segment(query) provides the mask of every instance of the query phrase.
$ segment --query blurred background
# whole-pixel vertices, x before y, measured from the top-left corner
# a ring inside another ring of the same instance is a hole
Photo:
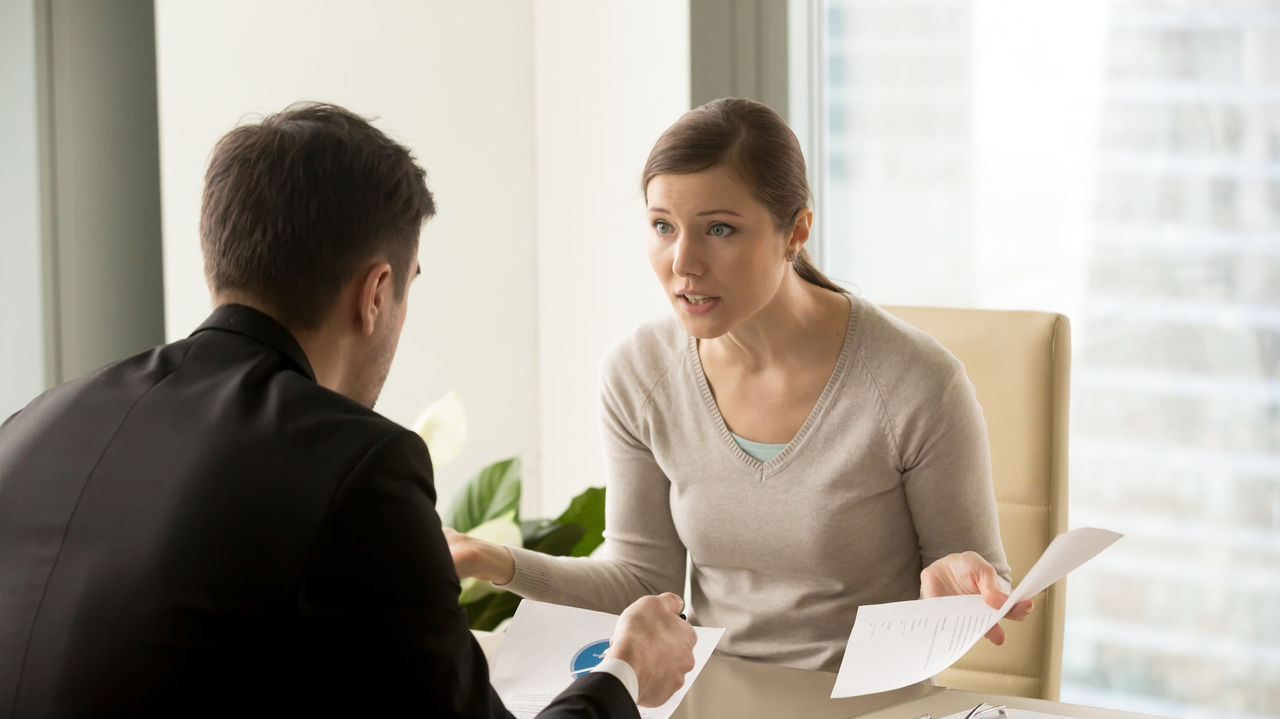
[[[470,437],[458,460],[438,474],[442,505],[471,473],[498,458],[520,454],[525,462],[523,509],[529,516],[555,515],[583,487],[604,481],[596,428],[596,367],[604,349],[638,323],[669,310],[647,265],[639,172],[657,134],[691,106],[725,94],[757,98],[788,117],[807,151],[818,219],[813,249],[826,272],[873,302],[1051,310],[1069,315],[1073,331],[1070,525],[1112,527],[1127,539],[1070,577],[1062,699],[1172,717],[1280,717],[1280,0],[649,0],[342,1],[334,0],[0,0],[0,417],[16,411],[40,391],[115,359],[188,334],[210,311],[196,236],[202,176],[212,144],[234,126],[303,99],[334,102],[360,113],[416,152],[440,207],[424,231],[408,321],[378,411],[407,425],[437,397],[456,389],[469,414]]]

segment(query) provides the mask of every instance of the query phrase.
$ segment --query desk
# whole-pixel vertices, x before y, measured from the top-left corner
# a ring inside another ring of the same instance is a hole
[[[1012,696],[982,694],[950,689],[939,689],[934,693],[891,707],[858,716],[858,719],[912,719],[926,713],[937,719],[943,718],[961,711],[967,711],[982,702],[1005,704],[1012,709],[1023,709],[1084,719],[1153,719],[1151,715]]]
[[[974,693],[919,684],[887,693],[842,699],[829,699],[836,677],[834,673],[793,669],[712,656],[672,719],[788,719],[795,716],[810,719],[913,719],[927,712],[937,719],[971,708],[983,701],[1019,708],[1086,719],[1137,719],[1146,715],[1018,697]]]
[[[886,693],[841,699],[829,698],[837,675],[829,672],[805,670],[751,662],[713,655],[674,714],[673,719],[841,719],[913,719],[927,712],[937,719],[971,708],[980,702],[1003,703],[1011,707],[1087,719],[1139,719],[1148,715],[1009,696],[984,694],[940,688],[924,683]],[[501,640],[501,636],[483,632],[474,632],[490,661]]]
[[[924,696],[936,690],[931,684],[923,683],[886,693],[840,699],[829,698],[837,675],[833,673],[798,669],[751,662],[713,655],[704,668],[671,719],[843,719]]]

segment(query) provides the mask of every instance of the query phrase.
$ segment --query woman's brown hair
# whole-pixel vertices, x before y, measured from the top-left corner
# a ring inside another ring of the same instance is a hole
[[[642,179],[642,189],[646,194],[649,183],[658,175],[695,173],[714,167],[724,167],[742,181],[769,211],[779,230],[788,230],[810,199],[805,162],[798,140],[781,116],[764,104],[747,99],[721,98],[707,103],[684,114],[659,137],[648,157]],[[801,248],[793,262],[795,270],[806,282],[840,293],[848,292],[818,270],[807,250]]]

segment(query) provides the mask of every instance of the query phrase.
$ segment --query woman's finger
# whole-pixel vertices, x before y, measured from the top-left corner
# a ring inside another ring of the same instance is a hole
[[[1031,613],[1034,608],[1034,600],[1024,600],[1015,604],[1005,616],[1005,618],[1020,621],[1024,619]]]
[[[995,624],[986,634],[985,637],[997,646],[1001,646],[1004,642],[1006,637],[1004,630],[999,624]]]

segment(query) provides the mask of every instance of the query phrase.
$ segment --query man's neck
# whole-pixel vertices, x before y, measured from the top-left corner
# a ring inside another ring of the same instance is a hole
[[[286,329],[302,349],[314,373],[318,384],[341,394],[346,378],[343,371],[346,343],[327,321],[312,329],[302,330],[283,320],[280,313],[272,308],[269,304],[245,293],[236,291],[221,291],[213,295],[214,306],[237,304],[252,308],[270,317]]]

